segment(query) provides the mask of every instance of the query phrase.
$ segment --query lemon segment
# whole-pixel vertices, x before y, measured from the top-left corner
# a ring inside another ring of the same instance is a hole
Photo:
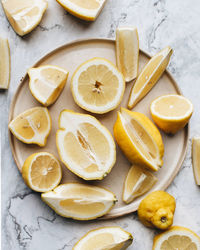
[[[8,89],[10,80],[10,51],[9,44],[7,39],[0,38],[0,89]]]
[[[139,60],[139,39],[137,29],[138,28],[130,26],[128,27],[123,27],[117,28],[116,33],[116,57],[117,65],[118,69],[122,72],[126,81],[127,82],[131,81],[136,78],[138,74]]]
[[[128,103],[128,108],[131,109],[150,91],[157,82],[165,70],[169,62],[170,58],[172,54],[172,50],[170,47],[166,47],[166,48],[162,50],[150,59],[150,60],[145,66],[139,75],[131,91]]]
[[[193,171],[196,184],[200,186],[200,137],[194,137],[192,141],[192,155]]]
[[[124,94],[125,88],[125,83],[123,75],[119,71],[111,62],[105,59],[101,58],[93,58],[80,65],[74,73],[72,77],[71,84],[71,88],[72,94],[76,103],[82,108],[86,110],[94,113],[98,113],[102,114],[110,111],[114,109],[119,105],[122,100]]]

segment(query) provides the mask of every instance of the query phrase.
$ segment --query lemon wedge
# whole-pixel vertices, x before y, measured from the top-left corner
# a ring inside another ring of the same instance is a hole
[[[10,80],[10,53],[9,44],[7,39],[0,38],[0,89],[8,89]]]
[[[200,186],[200,137],[194,137],[192,141],[192,154],[193,170],[195,179],[196,183],[196,184]]]
[[[72,218],[78,220],[89,220],[97,218],[102,216],[109,212],[112,208],[116,202],[116,198],[114,194],[106,189],[94,186],[90,186],[85,184],[73,183],[67,183],[69,184],[64,184],[57,187],[52,191],[44,193],[41,196],[42,200],[46,203],[58,214],[64,217]]]

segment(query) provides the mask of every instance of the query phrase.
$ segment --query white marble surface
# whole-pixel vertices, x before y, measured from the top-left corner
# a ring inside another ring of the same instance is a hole
[[[200,107],[200,31],[200,0],[123,0],[108,0],[99,18],[93,23],[87,23],[79,20],[66,12],[53,0],[49,0],[49,7],[40,25],[30,34],[22,38],[16,35],[6,19],[0,6],[0,35],[9,37],[12,63],[11,82],[9,91],[0,92],[0,107],[2,155],[2,250],[16,250],[20,249],[33,250],[61,250],[71,249],[77,239],[89,230],[104,225],[119,225],[133,234],[134,242],[130,249],[137,250],[150,250],[152,246],[152,240],[156,232],[143,226],[138,220],[136,213],[118,219],[107,221],[82,223],[62,218],[58,216],[40,200],[39,196],[26,187],[14,163],[9,145],[7,127],[9,107],[12,97],[22,77],[28,68],[36,62],[39,58],[52,49],[67,42],[80,38],[95,37],[114,37],[117,25],[134,25],[138,27],[141,48],[153,54],[168,44],[175,50],[168,68],[179,84],[184,94],[193,101],[195,109],[191,122],[191,131],[190,138],[200,133],[200,117],[199,113]],[[200,234],[200,190],[194,183],[190,154],[191,138],[187,156],[180,171],[168,190],[177,200],[177,209],[175,215],[175,224],[185,225]]]

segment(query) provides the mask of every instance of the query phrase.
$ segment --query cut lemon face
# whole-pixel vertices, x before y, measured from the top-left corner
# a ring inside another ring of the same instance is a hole
[[[129,26],[131,27],[123,27],[117,28],[116,33],[116,56],[117,66],[124,76],[124,77],[127,83],[128,82],[136,78],[138,74],[139,58],[139,40],[138,35],[137,28],[133,27]]]
[[[0,72],[0,89],[8,89],[10,80],[10,53],[9,44],[7,39],[0,38]]]
[[[158,180],[151,172],[143,168],[136,165],[135,165],[131,167],[126,178],[124,185],[123,197],[123,201],[128,204],[138,197],[144,194],[150,190]]]
[[[76,113],[68,110],[65,110],[61,112],[59,120],[59,129],[56,135],[56,142],[58,151],[61,159],[68,169],[72,171],[73,173],[86,180],[90,180],[103,179],[111,170],[116,160],[116,150],[114,141],[110,133],[97,119],[92,116],[83,114]]]
[[[75,102],[82,108],[88,111],[95,113],[105,113],[114,109],[119,105],[122,100],[125,88],[125,82],[123,76],[113,64],[107,60],[102,58],[93,58],[80,65],[73,75],[71,82],[71,89]]]
[[[100,13],[106,1],[106,0],[65,0],[57,0],[58,3],[66,10],[73,15],[81,19],[88,21],[94,21]]]
[[[39,24],[46,9],[48,4],[46,0],[2,0],[2,4],[6,15],[15,32],[19,35],[22,36],[29,33],[30,32]]]
[[[156,236],[155,236],[152,250],[200,250],[200,237],[192,231],[189,229],[184,227],[178,226],[173,226],[168,230]]]
[[[128,109],[121,108],[121,110],[118,114],[117,119],[114,126],[114,135],[117,142],[119,146],[123,152],[130,162],[140,166],[148,168],[154,171],[159,170],[163,163],[162,159],[164,152],[164,147],[161,135],[159,131],[149,118],[144,115],[144,114],[127,110]]]
[[[150,109],[152,117],[154,121],[160,129],[167,133],[171,133],[173,134],[184,127],[188,123],[191,116],[192,116],[193,110],[193,104],[186,98],[180,95],[170,95],[172,94],[168,95],[161,96],[154,100],[151,104]]]
[[[9,123],[9,128],[12,133],[16,138],[25,143],[30,144],[37,144],[40,146],[45,146],[47,139],[51,129],[51,118],[47,108],[39,107],[34,107],[36,108],[31,108],[20,114]]]
[[[26,159],[22,168],[22,176],[25,182],[28,186],[30,188],[35,191],[40,192],[45,192],[50,191],[56,187],[60,182],[62,177],[62,170],[60,165],[58,161],[52,154],[45,152],[39,152],[41,153],[36,153],[31,155]]]
[[[196,184],[200,186],[200,137],[194,137],[192,141],[192,158],[193,168],[194,176]]]
[[[172,54],[172,50],[170,47],[166,47],[166,48],[162,50],[150,59],[150,60],[145,66],[139,75],[131,91],[128,103],[128,108],[131,109],[150,91],[157,82],[165,70],[169,62],[170,58]]]
[[[73,250],[115,250],[125,250],[128,246],[132,244],[133,238],[133,236],[128,232],[117,226],[115,227],[103,227],[95,229],[90,231],[85,235],[77,242],[73,248]]]
[[[33,96],[41,103],[45,106],[48,106],[54,103],[60,94],[64,87],[66,83],[68,75],[67,71],[59,67],[51,65],[44,65],[46,66],[41,66],[37,68],[32,68],[28,70],[28,74],[30,78],[29,85],[30,90]]]
[[[70,183],[64,184],[59,186],[52,191],[44,193],[41,196],[43,201],[49,205],[56,213],[64,217],[72,218],[78,220],[89,220],[97,218],[102,216],[109,212],[112,208],[116,202],[116,198],[114,194],[109,191],[99,187],[76,183]]]

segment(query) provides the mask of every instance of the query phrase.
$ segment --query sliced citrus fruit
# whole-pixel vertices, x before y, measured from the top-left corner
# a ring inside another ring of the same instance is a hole
[[[8,89],[10,80],[10,53],[9,44],[7,39],[0,38],[0,89]]]
[[[61,112],[59,120],[59,129],[56,135],[56,142],[58,151],[61,159],[66,166],[70,170],[75,174],[84,179],[87,180],[103,179],[111,170],[116,160],[116,150],[114,141],[110,133],[97,119],[90,115],[80,114],[69,110],[65,110]]]
[[[133,236],[128,232],[117,226],[113,226],[115,227],[101,227],[90,231],[86,234],[74,245],[73,250],[115,250],[125,250],[128,246],[132,244],[133,238]]]
[[[123,194],[123,201],[128,204],[138,197],[144,194],[150,190],[158,180],[151,172],[143,168],[136,165],[135,165],[131,167],[125,180]]]
[[[119,105],[122,100],[125,88],[125,82],[123,76],[113,64],[109,61],[105,59],[101,58],[94,58],[87,61],[79,66],[73,75],[71,82],[71,89],[75,102],[82,108],[88,111],[95,113],[105,113],[114,109]]]
[[[173,134],[184,127],[188,123],[191,116],[192,116],[193,110],[193,104],[186,98],[180,95],[175,95],[169,94],[171,95],[164,95],[157,98],[151,103],[150,109],[152,117],[154,121],[160,129],[167,133],[171,133]]]
[[[49,65],[44,65],[46,66],[41,66],[36,68],[32,68],[28,70],[28,74],[30,78],[29,85],[30,90],[33,96],[41,103],[45,106],[48,106],[54,103],[60,94],[64,87],[66,83],[68,75],[67,71],[57,66]]]
[[[200,250],[200,237],[190,229],[180,226],[173,226],[168,230],[154,237],[153,250]]]
[[[49,153],[45,152],[40,152],[31,155],[26,159],[23,165],[22,170],[22,176],[25,182],[28,186],[30,188],[35,191],[40,192],[45,192],[50,191],[53,189],[60,183],[62,175],[62,170],[59,162],[55,157],[55,156]]]
[[[116,33],[116,56],[117,66],[124,76],[125,80],[128,82],[136,78],[138,74],[139,58],[139,41],[137,29],[138,28],[130,26],[128,27],[123,27],[117,28]]]
[[[194,176],[196,184],[200,186],[200,137],[194,137],[192,141],[192,156],[193,168]]]
[[[161,167],[163,163],[162,159],[164,152],[164,147],[161,135],[159,131],[149,118],[144,115],[145,114],[130,111],[122,107],[121,110],[118,114],[117,119],[114,125],[114,136],[119,146],[125,155],[129,160],[131,162],[137,165],[145,167],[150,169],[156,171]]]
[[[36,108],[31,108],[20,114],[9,123],[9,128],[12,133],[16,138],[25,143],[30,144],[37,144],[40,146],[45,146],[47,139],[51,129],[51,118],[47,108],[39,107],[34,107]]]
[[[114,194],[106,189],[94,186],[90,186],[85,184],[75,183],[67,183],[69,184],[64,184],[57,187],[52,191],[44,193],[41,196],[43,201],[49,205],[56,213],[62,216],[79,220],[89,220],[97,218],[102,216],[109,212],[112,208],[116,202],[116,198]]]
[[[2,4],[6,15],[15,32],[19,35],[22,36],[30,32],[39,24],[46,9],[48,4],[46,0],[2,0]]]
[[[150,60],[145,66],[139,75],[131,91],[128,103],[128,108],[131,109],[150,91],[157,82],[165,70],[169,62],[170,58],[172,54],[172,50],[170,47],[166,47],[166,48],[162,50],[150,59]]]

